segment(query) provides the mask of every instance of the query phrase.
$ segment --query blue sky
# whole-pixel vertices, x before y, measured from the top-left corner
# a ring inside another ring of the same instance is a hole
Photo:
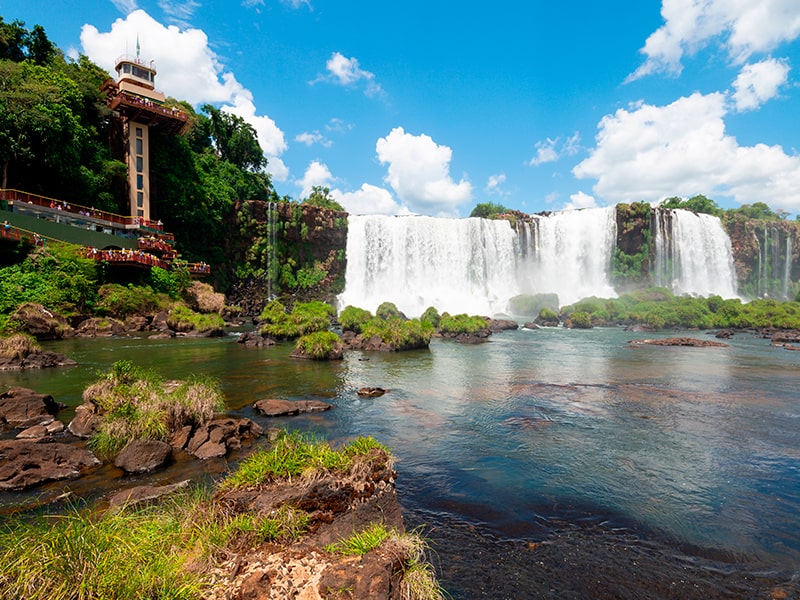
[[[256,128],[278,193],[300,200],[316,185],[326,185],[349,212],[466,216],[478,202],[495,202],[527,213],[705,194],[727,208],[760,201],[792,214],[800,212],[800,94],[797,71],[800,60],[800,4],[797,0],[529,1],[493,5],[483,2],[352,2],[345,0],[244,0],[236,3],[205,0],[25,0],[0,0],[0,16],[43,26],[51,40],[73,57],[82,52],[111,72],[119,54],[134,54],[138,36],[142,58],[156,60],[158,89],[198,106],[208,102],[242,116]]]

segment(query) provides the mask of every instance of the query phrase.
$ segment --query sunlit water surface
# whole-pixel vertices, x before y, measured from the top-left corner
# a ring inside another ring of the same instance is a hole
[[[392,448],[396,456],[400,501],[419,521],[471,523],[501,539],[543,540],[553,533],[556,522],[589,522],[673,544],[687,552],[797,574],[800,570],[800,353],[771,347],[767,340],[739,333],[727,348],[629,347],[628,340],[643,336],[614,329],[575,330],[542,329],[510,331],[494,335],[489,343],[472,346],[434,339],[429,350],[398,353],[348,353],[343,361],[324,363],[290,359],[288,344],[264,350],[245,349],[232,334],[221,339],[114,339],[62,341],[47,346],[79,361],[76,368],[0,373],[0,389],[21,385],[49,394],[70,407],[59,416],[68,422],[85,386],[116,360],[129,359],[173,379],[201,372],[221,380],[231,413],[256,419],[261,423],[313,431],[335,441],[371,434]],[[332,402],[334,409],[326,413],[270,420],[256,415],[250,406],[256,400],[270,397],[294,399],[317,398]],[[202,474],[215,477],[229,465],[186,461],[164,472],[132,481],[169,481]],[[93,493],[104,493],[132,482],[108,466],[91,481]],[[4,506],[65,486],[59,483],[27,495],[0,494]],[[362,386],[379,386],[390,390],[383,398],[360,398],[355,391]],[[470,595],[455,589],[457,598]]]

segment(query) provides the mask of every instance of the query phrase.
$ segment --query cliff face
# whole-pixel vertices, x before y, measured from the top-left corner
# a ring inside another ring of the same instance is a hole
[[[650,285],[650,274],[652,261],[651,248],[651,208],[649,204],[643,203],[617,204],[617,241],[613,261],[613,271],[612,276],[615,287],[621,292],[645,285]]]
[[[740,293],[748,297],[769,297],[781,300],[794,299],[800,279],[800,223],[788,221],[764,221],[746,218],[740,215],[727,215],[722,221],[730,237]]]
[[[230,287],[227,294],[230,302],[242,308],[244,314],[257,315],[266,303],[273,298],[281,298],[286,303],[315,300],[331,301],[343,290],[346,265],[347,213],[326,208],[288,202],[247,201],[238,204],[228,224],[227,254],[230,258]]]

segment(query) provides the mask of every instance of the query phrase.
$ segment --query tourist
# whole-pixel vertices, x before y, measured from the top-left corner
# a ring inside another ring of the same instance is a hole
[[[8,221],[9,220],[4,220],[3,225],[3,235],[7,237],[10,232],[10,225]]]

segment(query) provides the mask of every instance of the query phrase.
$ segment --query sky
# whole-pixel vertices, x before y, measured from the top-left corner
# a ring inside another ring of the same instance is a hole
[[[351,214],[418,214],[465,218],[478,203],[490,202],[528,213],[705,195],[726,209],[760,201],[795,216],[800,210],[800,0],[617,0],[613,2],[532,0],[497,3],[458,1],[354,2],[350,0],[0,0],[0,17],[43,26],[49,38],[71,58],[83,54],[112,73],[118,56],[135,54],[138,39],[142,59],[156,61],[156,88],[199,109],[206,102],[244,118],[257,132],[277,192],[297,200],[307,197],[314,185],[325,186]]]

